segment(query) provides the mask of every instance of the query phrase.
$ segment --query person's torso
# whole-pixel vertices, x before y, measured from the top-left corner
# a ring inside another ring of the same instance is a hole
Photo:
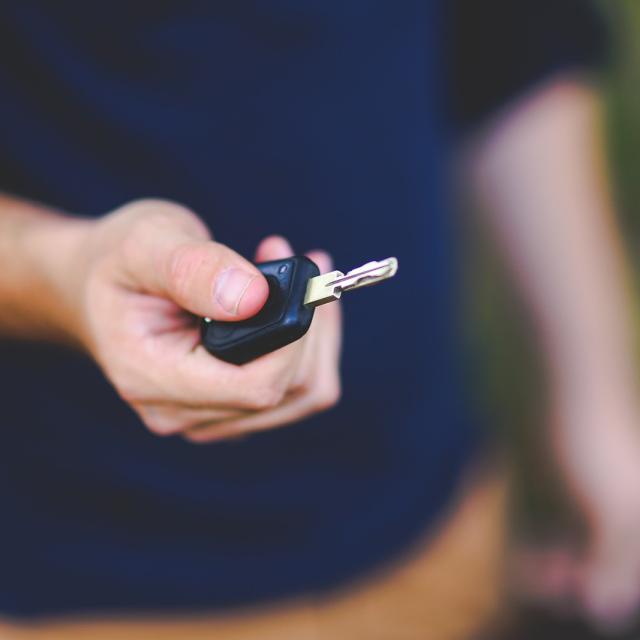
[[[222,606],[332,585],[377,562],[412,539],[446,501],[470,446],[469,426],[456,360],[455,300],[450,222],[443,193],[444,142],[439,106],[438,48],[435,3],[254,1],[93,4],[14,1],[0,9],[0,188],[82,215],[98,216],[134,198],[165,197],[189,206],[207,221],[217,240],[250,257],[262,236],[277,232],[289,238],[298,253],[317,247],[328,249],[339,268],[348,269],[367,260],[397,255],[401,270],[392,282],[345,300],[344,397],[336,409],[292,427],[256,435],[244,441],[202,447],[149,434],[88,359],[58,347],[20,343],[0,344],[1,413],[0,502],[4,517],[1,551],[0,612],[26,613],[77,609]]]

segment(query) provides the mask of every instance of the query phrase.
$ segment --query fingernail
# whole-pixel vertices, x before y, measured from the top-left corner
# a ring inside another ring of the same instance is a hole
[[[239,306],[243,297],[249,286],[256,276],[238,268],[230,268],[222,272],[217,281],[214,293],[216,301],[231,315],[237,315]]]

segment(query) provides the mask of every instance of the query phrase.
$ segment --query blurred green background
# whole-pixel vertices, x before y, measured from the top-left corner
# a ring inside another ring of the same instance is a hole
[[[473,378],[479,382],[480,399],[496,431],[512,474],[514,490],[513,509],[514,535],[535,540],[570,536],[580,540],[583,524],[564,493],[546,440],[540,435],[545,428],[544,401],[539,364],[531,339],[532,329],[528,325],[495,254],[481,229],[474,222],[470,233],[469,290],[471,351],[476,356],[471,363]],[[614,50],[610,66],[603,78],[608,155],[615,197],[624,238],[631,260],[638,292],[640,285],[640,0],[596,0],[611,28]]]
[[[640,216],[636,215],[640,203],[640,176],[637,169],[640,158],[640,53],[640,3],[636,0],[600,0],[599,4],[611,25],[614,41],[615,52],[612,67],[605,81],[605,97],[607,106],[609,154],[619,210],[624,226],[625,236],[636,267],[640,263],[639,249],[640,245]]]

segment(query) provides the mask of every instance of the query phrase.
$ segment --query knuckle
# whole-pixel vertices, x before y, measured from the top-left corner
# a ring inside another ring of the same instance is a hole
[[[155,218],[160,220],[165,219],[174,219],[194,215],[189,209],[182,205],[169,199],[153,198],[142,198],[129,203],[128,208],[142,218],[151,219]]]
[[[108,354],[106,359],[101,358],[101,364],[105,373],[121,399],[137,411],[148,408],[152,403],[148,380],[141,374],[138,365],[141,358],[132,358],[122,355],[128,353],[128,343],[117,335],[109,338],[101,347],[101,352]],[[121,353],[115,354],[113,349],[107,345],[117,344]]]
[[[165,437],[177,434],[182,430],[181,426],[166,420],[155,418],[151,418],[144,421],[148,429],[155,435]]]
[[[317,410],[322,411],[330,409],[337,405],[341,397],[341,391],[339,382],[336,380],[322,387],[320,391],[317,393],[314,405]]]
[[[157,436],[162,437],[168,437],[178,432],[169,428],[161,422],[157,421],[153,419],[144,421],[147,428],[151,433]]]
[[[148,407],[137,408],[138,413],[146,426],[153,434],[162,437],[174,435],[182,431],[184,426],[177,417],[164,411]]]
[[[120,383],[114,382],[115,389],[121,399],[126,403],[135,408],[144,400],[138,389],[133,385],[126,383]],[[113,380],[114,376],[108,376]]]
[[[308,393],[312,390],[313,386],[313,382],[312,378],[308,377],[302,377],[295,379],[291,387],[291,391],[297,394],[304,394]]]
[[[192,431],[187,431],[182,434],[181,437],[190,443],[199,445],[204,444],[209,441],[209,439],[206,434],[194,430]]]
[[[168,226],[189,232],[189,235],[208,236],[208,231],[205,225],[196,214],[185,206],[167,199],[146,198],[133,201],[121,208],[119,213],[129,219],[131,224],[130,235],[146,234],[155,229]]]
[[[200,445],[205,444],[212,444],[217,442],[239,440],[243,439],[246,435],[240,427],[236,427],[223,429],[218,429],[219,425],[211,424],[195,429],[188,430],[181,434],[183,438],[191,443]]]
[[[172,252],[167,263],[167,278],[172,288],[179,294],[184,294],[187,286],[192,280],[193,274],[197,267],[194,252],[186,244],[175,248]]]
[[[282,402],[284,395],[284,390],[274,386],[268,386],[266,387],[256,387],[251,390],[249,398],[249,402],[250,408],[257,410],[265,410],[277,407]]]
[[[216,268],[215,259],[207,246],[189,245],[185,244],[174,248],[171,253],[167,262],[167,271],[166,276],[172,290],[179,296],[186,296],[190,288],[196,280],[197,274],[204,269],[210,270]]]

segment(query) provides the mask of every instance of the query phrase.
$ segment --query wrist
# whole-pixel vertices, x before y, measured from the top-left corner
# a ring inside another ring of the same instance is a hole
[[[33,255],[39,255],[40,276],[48,294],[47,310],[51,312],[50,321],[53,327],[69,340],[79,346],[86,346],[87,338],[83,320],[83,303],[87,273],[90,266],[92,251],[92,232],[96,223],[92,220],[59,216],[49,224],[35,230],[31,239]]]
[[[2,298],[6,312],[2,316],[2,325],[9,330],[10,335],[27,338],[60,341],[80,346],[84,341],[80,310],[82,306],[83,286],[90,253],[90,232],[95,222],[35,209],[22,209],[9,219],[11,246],[8,257],[13,263],[2,283]]]

